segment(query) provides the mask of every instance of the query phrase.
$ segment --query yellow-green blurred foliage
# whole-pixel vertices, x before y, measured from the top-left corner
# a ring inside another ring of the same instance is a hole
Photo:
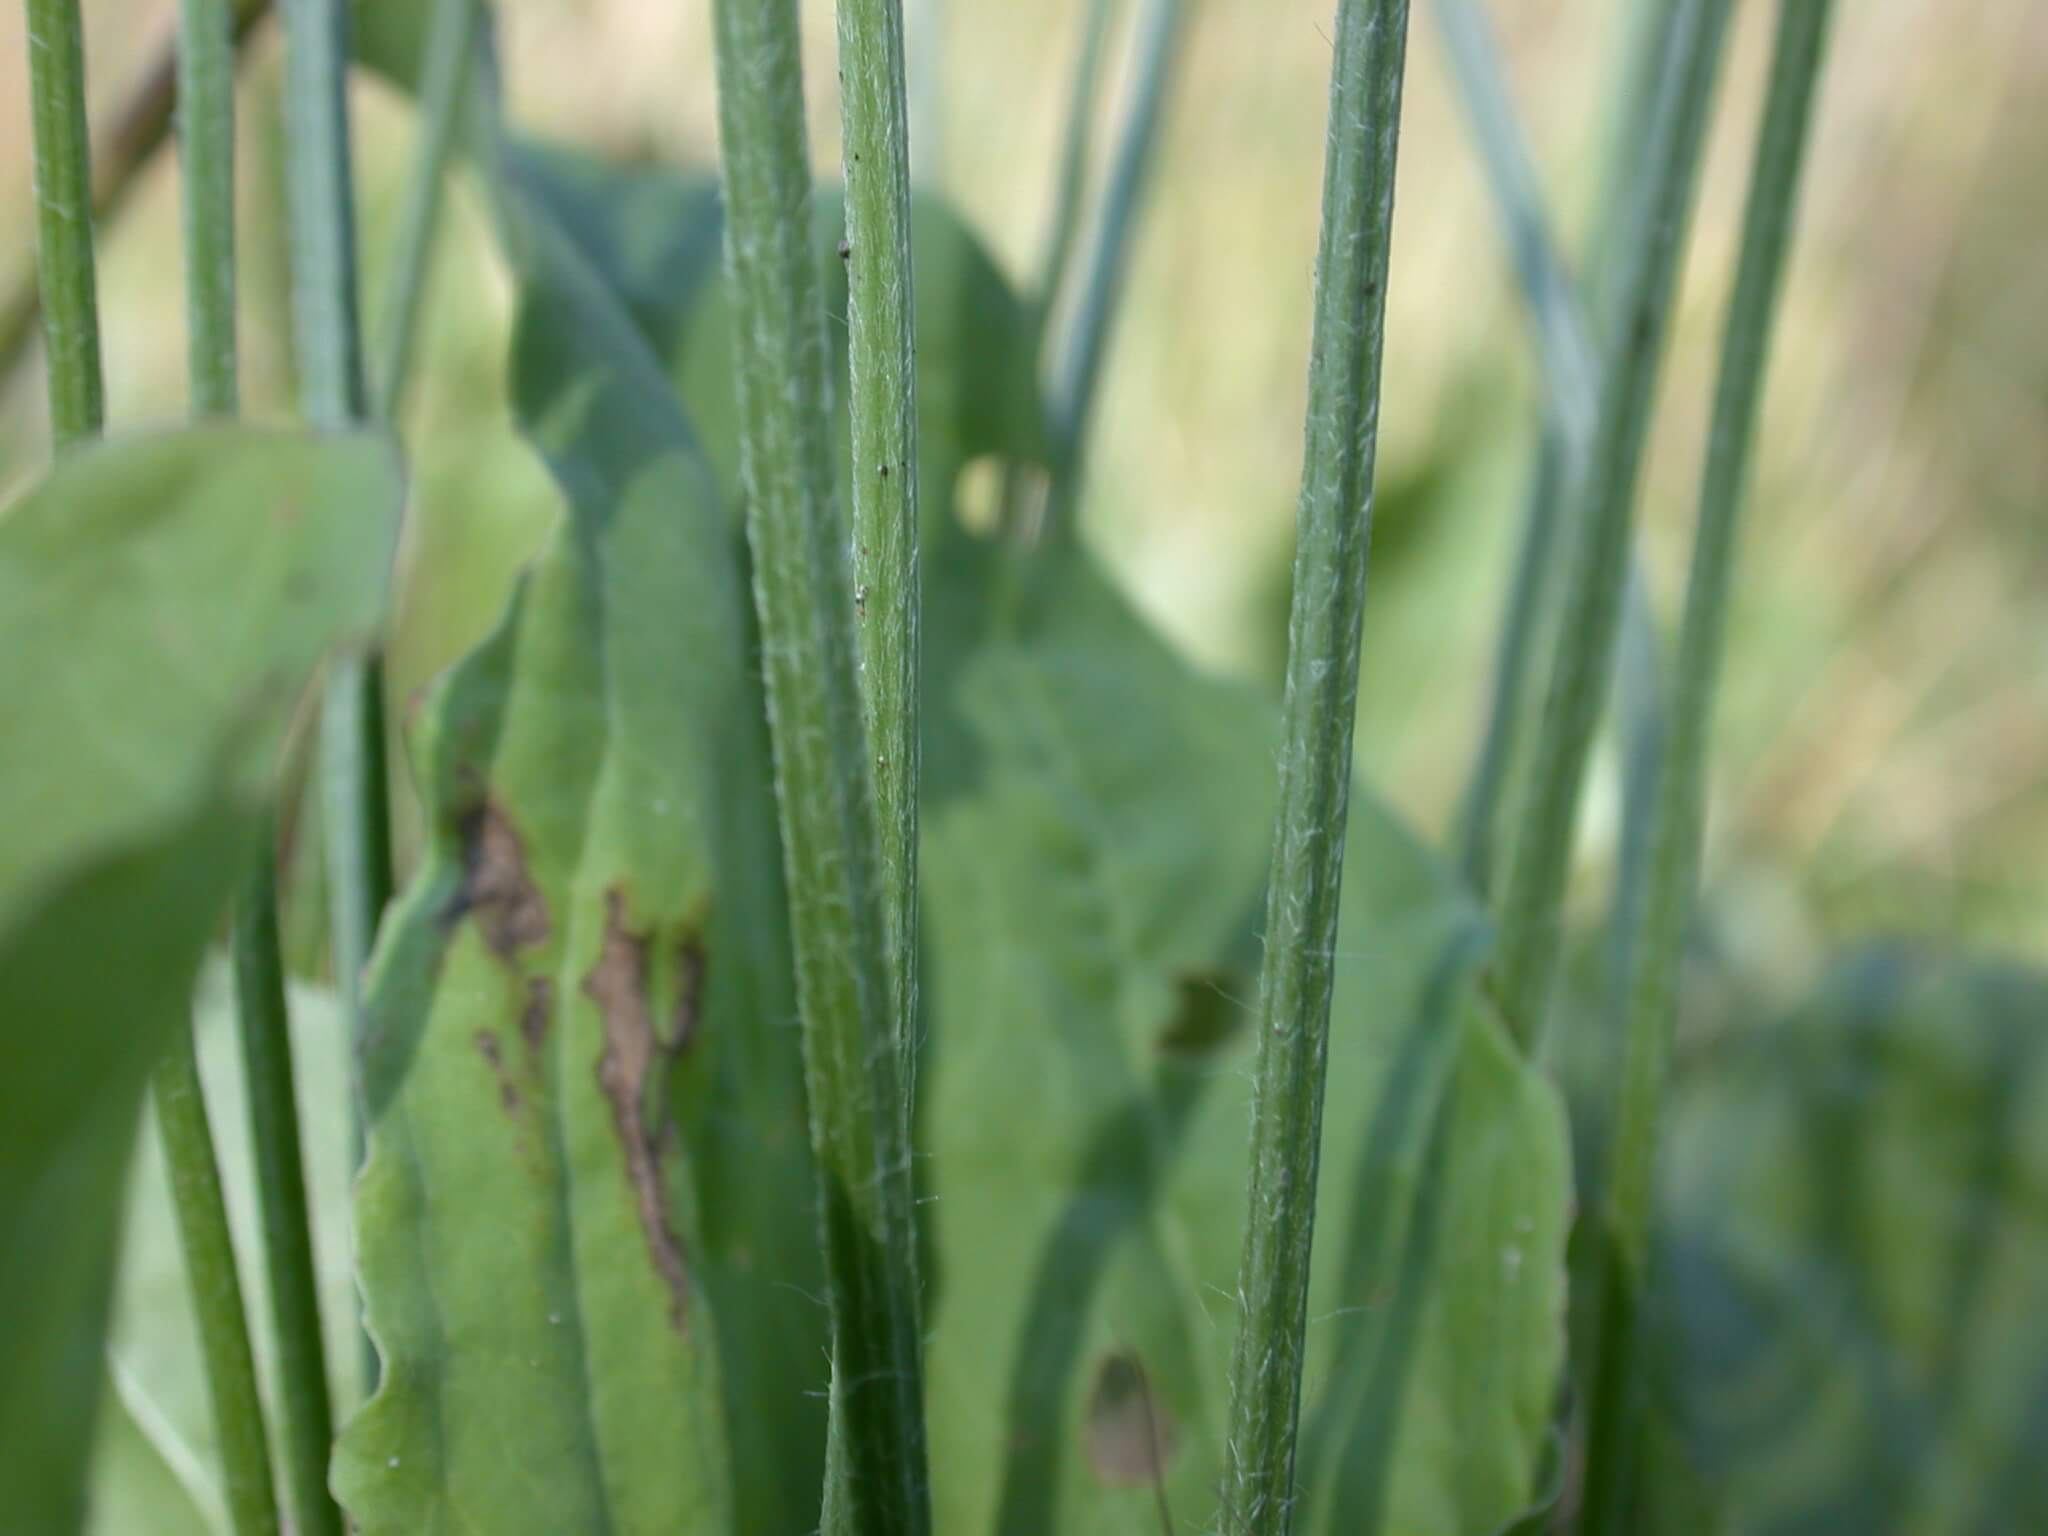
[[[1770,976],[1804,972],[1821,944],[1900,927],[2048,955],[2048,116],[2048,7],[2035,0],[1842,0],[1762,436],[1716,754],[1710,869],[1718,933],[1739,963]],[[1190,33],[1094,438],[1088,528],[1153,616],[1211,666],[1276,676],[1295,481],[1332,7],[1328,0],[1189,0]],[[1532,438],[1530,351],[1425,0],[1418,0],[1402,163],[1361,756],[1377,782],[1432,829],[1446,825],[1470,757]],[[401,697],[476,635],[553,504],[544,475],[511,439],[498,392],[507,304],[476,199],[464,191],[441,251],[421,388],[406,422],[426,509],[411,531],[397,661]],[[1016,278],[1029,279],[1043,243],[1080,0],[911,0],[920,176],[958,201]],[[509,100],[523,126],[623,156],[710,164],[716,149],[707,0],[504,0]],[[1668,624],[1689,554],[1693,490],[1773,5],[1751,0],[1741,13],[1643,501],[1644,554]],[[1601,105],[1624,0],[1497,0],[1491,7],[1565,236],[1577,247],[1601,158]],[[169,419],[183,408],[175,173],[166,156],[102,233],[104,318],[114,425]],[[274,34],[255,44],[244,96],[244,353],[252,409],[288,410]],[[373,313],[412,120],[396,96],[368,82],[357,93],[368,310]],[[21,11],[0,10],[0,282],[15,282],[31,247]],[[168,0],[88,0],[94,99],[109,109],[169,34]],[[33,361],[0,389],[0,483],[17,484],[45,455]],[[813,134],[821,174],[836,162],[830,5],[809,0]],[[1587,817],[1584,891],[1596,904],[1613,843],[1614,771],[1602,764]]]

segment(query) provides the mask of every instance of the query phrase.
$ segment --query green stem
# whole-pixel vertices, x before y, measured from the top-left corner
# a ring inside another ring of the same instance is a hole
[[[1085,455],[1085,440],[1128,267],[1130,248],[1155,160],[1159,128],[1184,22],[1183,0],[1148,0],[1137,24],[1135,76],[1131,101],[1111,160],[1100,218],[1077,280],[1079,296],[1049,394],[1048,409],[1055,462],[1046,530],[1055,536],[1072,536]]]
[[[328,1490],[326,1472],[332,1441],[332,1417],[299,1130],[288,1015],[278,930],[275,849],[266,825],[235,912],[233,938],[236,993],[275,1342],[282,1423],[282,1464],[297,1536],[340,1536],[343,1519]]]
[[[294,318],[302,407],[313,425],[338,429],[362,422],[367,408],[360,340],[355,221],[346,90],[348,8],[342,0],[282,0],[287,68],[286,127]],[[363,979],[379,919],[392,894],[392,879],[380,667],[376,656],[339,656],[331,663],[324,693],[320,751],[335,971],[355,1041],[364,1038]],[[364,1130],[358,1114],[358,1153]]]
[[[190,1282],[231,1525],[236,1536],[263,1536],[279,1529],[268,1442],[226,1208],[192,1034],[181,1027],[154,1075],[152,1091],[186,1273]]]
[[[235,14],[229,0],[181,0],[177,80],[188,324],[188,365],[193,409],[196,415],[230,417],[238,412],[235,208]]]
[[[1463,106],[1472,123],[1496,209],[1500,215],[1537,340],[1548,400],[1575,444],[1591,441],[1597,404],[1599,357],[1581,306],[1579,293],[1558,247],[1545,212],[1545,199],[1514,112],[1505,76],[1484,13],[1475,0],[1436,0],[1436,12]]]
[[[78,0],[26,0],[26,32],[31,73],[31,100],[39,266],[47,351],[47,378],[52,434],[59,451],[98,434],[104,413],[93,233],[94,223],[81,16]]]
[[[1635,1436],[1630,1429],[1641,1370],[1637,1357],[1638,1314],[1647,1276],[1655,1157],[1684,937],[1695,899],[1704,819],[1707,763],[1740,523],[1758,410],[1789,249],[1832,0],[1781,0],[1771,76],[1756,151],[1734,288],[1729,305],[1700,496],[1696,540],[1679,640],[1671,734],[1655,804],[1647,887],[1633,957],[1626,1053],[1608,1181],[1612,1268],[1603,1288],[1603,1347],[1599,1382],[1592,1406],[1590,1531],[1621,1530]]]
[[[733,280],[742,464],[793,931],[812,1135],[817,1155],[833,1344],[833,1412],[840,1425],[847,1480],[827,1501],[848,1531],[916,1535],[929,1529],[905,1054],[890,963],[891,907],[882,873],[875,780],[857,671],[856,602],[845,524],[835,506],[823,289],[809,243],[810,197],[795,0],[722,0],[714,7],[729,269]],[[878,265],[892,255],[887,223],[863,240]],[[874,386],[865,405],[885,414],[899,407],[894,391]],[[894,350],[890,327],[873,332],[877,358]],[[869,195],[880,208],[893,196],[886,184]],[[860,467],[879,481],[886,458]]]
[[[1535,749],[1527,816],[1508,872],[1494,985],[1504,1015],[1525,1045],[1540,1039],[1559,962],[1564,898],[1584,773],[1610,678],[1626,583],[1635,491],[1726,30],[1730,0],[1684,0],[1666,54],[1649,145],[1648,174],[1618,255],[1622,309],[1600,385],[1597,430],[1580,482],[1580,508],[1571,530],[1573,544],[1548,698]]]
[[[323,694],[319,746],[319,772],[324,824],[328,837],[326,856],[335,976],[346,1016],[353,1022],[352,1038],[360,1039],[365,1008],[364,981],[380,918],[393,886],[383,699],[380,669],[373,658],[343,654],[330,660]]]
[[[1230,1536],[1286,1532],[1290,1522],[1321,1122],[1368,559],[1388,265],[1408,16],[1407,0],[1341,0],[1338,13],[1311,354],[1305,462],[1299,512],[1277,819],[1268,897],[1251,1149],[1249,1204],[1239,1281],[1244,1310],[1232,1364],[1232,1413],[1223,1496],[1223,1530]]]
[[[1559,506],[1584,474],[1597,430],[1600,363],[1592,325],[1559,248],[1484,12],[1471,0],[1437,0],[1438,16],[1463,106],[1472,123],[1537,346],[1544,385],[1544,438],[1528,503],[1497,654],[1482,749],[1462,811],[1462,862],[1477,894],[1491,896],[1501,804],[1518,750],[1537,660],[1558,622]],[[1621,638],[1624,676],[1654,682],[1660,666],[1657,627],[1640,566],[1631,559]],[[1664,730],[1656,688],[1623,687],[1618,701],[1629,765],[1654,761],[1641,745]],[[1643,109],[1640,51],[1660,47],[1669,27],[1634,25],[1621,98],[1622,117]],[[1634,158],[1616,154],[1609,163],[1601,197],[1604,209],[1627,205],[1624,193],[1636,180]],[[1612,268],[1610,250],[1622,232],[1610,229],[1608,239],[1596,243],[1595,271]],[[1657,0],[1660,16],[1668,22],[1672,0]],[[1632,771],[1630,786],[1646,782]]]
[[[1052,217],[1038,289],[1041,314],[1048,312],[1057,300],[1066,276],[1079,226],[1081,209],[1085,196],[1106,45],[1115,9],[1113,0],[1090,0],[1074,70],[1059,162]]]
[[[156,1074],[153,1092],[186,1271],[190,1279],[231,1522],[237,1536],[262,1536],[280,1529],[270,1452],[241,1287],[193,1038],[182,1029]],[[238,402],[234,171],[235,17],[226,0],[181,0],[177,56],[190,388],[195,415],[234,416]],[[267,865],[270,855],[266,839],[258,855]]]
[[[350,11],[346,0],[279,0],[285,35],[285,130],[294,330],[302,412],[315,427],[353,427],[367,417],[367,393],[361,347],[356,225],[347,93]],[[328,864],[333,963],[353,1043],[365,1039],[364,980],[377,926],[393,892],[380,659],[374,654],[339,655],[330,662],[323,696],[320,738],[323,827]],[[361,1336],[366,1385],[375,1386],[378,1362],[366,1335]],[[359,1163],[366,1135],[358,1094],[354,1100],[355,1152]]]
[[[344,0],[280,0],[286,40],[286,130],[293,311],[302,408],[313,425],[332,429],[357,424],[366,416],[366,396],[361,355],[352,166],[345,87],[348,56],[348,7]]]
[[[916,996],[920,618],[919,585],[919,499],[913,262],[905,63],[901,0],[840,0],[838,11],[849,278],[849,351],[855,601],[864,720],[872,749],[891,986],[907,1115],[913,1089]]]
[[[380,420],[394,420],[400,408],[415,356],[419,317],[444,203],[448,169],[478,47],[482,6],[479,0],[434,0],[420,90],[421,135],[410,167],[390,263],[387,296],[380,320],[381,351],[375,406]]]
[[[169,136],[177,93],[178,52],[173,39],[150,61],[109,121],[93,134],[92,178],[94,214],[101,226],[120,209],[141,171],[150,163]],[[41,308],[41,292],[33,262],[23,271],[10,270],[4,292],[0,292],[0,378],[11,371],[22,354]],[[268,8],[268,0],[236,0],[235,15],[238,42]]]
[[[1545,423],[1495,653],[1487,714],[1476,764],[1459,811],[1459,861],[1473,894],[1485,901],[1491,897],[1499,853],[1500,814],[1532,692],[1530,679],[1551,593],[1558,526],[1573,457],[1560,429]]]

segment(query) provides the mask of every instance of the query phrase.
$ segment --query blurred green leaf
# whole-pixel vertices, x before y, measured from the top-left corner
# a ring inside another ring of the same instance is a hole
[[[964,717],[963,744],[929,765],[925,867],[932,976],[927,1106],[941,1286],[928,1365],[938,1524],[951,1531],[1092,1533],[1150,1528],[1161,1493],[1176,1519],[1198,1524],[1213,1515],[1249,1121],[1246,1023],[1272,790],[1273,710],[1252,692],[1201,679],[1151,635],[1080,555],[1008,591],[992,556],[988,589],[962,607],[1002,614],[927,714],[939,741],[947,711]],[[1308,1530],[1486,1534],[1536,1499],[1562,1359],[1562,1258],[1569,1192],[1564,1125],[1557,1101],[1471,994],[1485,926],[1447,871],[1363,791],[1354,800],[1324,1148],[1324,1188],[1301,1465]]]
[[[0,730],[14,749],[0,756],[0,979],[8,1069],[0,1084],[0,1256],[0,1499],[11,1529],[38,1535],[76,1530],[96,1400],[122,1186],[140,1093],[160,1040],[183,1016],[200,956],[235,881],[287,721],[318,659],[337,639],[366,633],[379,611],[401,497],[395,457],[382,437],[302,435],[210,428],[85,449],[0,517]]]
[[[1660,1299],[1666,1343],[1665,1388],[1699,1473],[1728,1497],[1733,1530],[1758,1533],[1865,1531],[1941,1536],[2048,1529],[2048,1191],[2048,976],[1934,951],[1880,946],[1851,957],[1787,1020],[1735,1037],[1682,1078],[1665,1163]]]
[[[367,1078],[372,1147],[357,1199],[363,1289],[385,1369],[383,1388],[342,1436],[335,1477],[345,1503],[366,1534],[446,1530],[664,1532],[717,1525],[734,1500],[741,1529],[802,1530],[815,1524],[824,1422],[815,1387],[823,1354],[808,1164],[772,801],[737,540],[671,390],[627,321],[544,211],[515,207],[511,243],[522,289],[512,388],[525,426],[572,507],[493,638],[449,677],[422,719],[418,757],[433,829],[422,869],[386,925],[373,975]]]
[[[147,1123],[148,1106],[129,1181],[107,1356],[117,1398],[104,1400],[90,1478],[92,1536],[182,1530],[151,1502],[175,1487],[206,1530],[225,1529],[218,1447],[185,1268],[159,1141]],[[348,1228],[348,1191],[352,1173],[347,1096],[331,1090],[350,1070],[347,1036],[336,997],[326,989],[295,985],[290,994],[291,1049],[298,1066],[299,1105],[328,1359],[338,1365],[356,1357],[355,1293]],[[264,1264],[241,1050],[237,1042],[232,987],[224,965],[209,964],[200,976],[193,1027],[243,1285],[252,1317],[268,1316],[268,1266]],[[262,1327],[253,1331],[261,1381],[272,1381],[273,1335]],[[352,1408],[361,1394],[345,1370],[335,1380],[340,1409]]]
[[[217,1480],[200,1486],[196,1454],[163,1423],[146,1424],[129,1403],[130,1385],[115,1373],[103,1389],[93,1453],[88,1531],[95,1536],[122,1536],[139,1531],[154,1536],[224,1536],[226,1520]],[[183,1320],[165,1318],[161,1324],[171,1328]]]

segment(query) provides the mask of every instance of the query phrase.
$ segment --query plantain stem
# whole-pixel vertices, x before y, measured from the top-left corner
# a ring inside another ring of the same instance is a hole
[[[1341,0],[1338,13],[1310,368],[1305,461],[1299,511],[1277,818],[1268,894],[1253,1115],[1249,1203],[1239,1281],[1242,1315],[1234,1356],[1222,1528],[1230,1536],[1279,1536],[1290,1528],[1324,1084],[1369,547],[1388,265],[1408,17],[1407,0]]]

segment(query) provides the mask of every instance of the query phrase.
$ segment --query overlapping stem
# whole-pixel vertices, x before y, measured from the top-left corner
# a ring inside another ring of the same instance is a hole
[[[368,406],[361,350],[352,167],[346,94],[349,12],[344,0],[279,0],[285,33],[287,181],[294,328],[301,408],[315,426],[340,429],[363,421]],[[364,1033],[363,976],[376,926],[391,893],[389,810],[385,771],[380,670],[375,657],[348,653],[330,661],[322,702],[320,769],[333,941],[333,964],[354,1040]],[[297,1362],[301,1371],[320,1373],[291,1396],[286,1433],[294,1471],[290,1490],[302,1531],[309,1536],[340,1532],[340,1515],[325,1485],[326,1440],[331,1439],[324,1359],[309,1346]],[[314,1439],[322,1441],[317,1482],[309,1465]]]
[[[1730,0],[1682,0],[1664,56],[1642,180],[1618,254],[1617,321],[1602,374],[1593,447],[1580,480],[1557,647],[1542,724],[1536,742],[1527,809],[1503,893],[1500,946],[1491,984],[1510,1026],[1526,1044],[1540,1037],[1561,955],[1563,902],[1584,774],[1611,674],[1626,585],[1632,509],[1677,278],[1726,30]]]
[[[1231,1373],[1231,1420],[1223,1496],[1223,1529],[1230,1536],[1280,1536],[1290,1524],[1323,1100],[1368,558],[1388,264],[1408,16],[1407,0],[1342,0],[1338,14],[1314,313],[1304,474],[1299,508],[1277,820],[1268,895],[1253,1120],[1249,1204],[1239,1282],[1242,1313]]]
[[[1646,885],[1633,946],[1625,1057],[1608,1181],[1611,1268],[1604,1283],[1600,1371],[1591,1406],[1589,1532],[1619,1531],[1626,1526],[1626,1494],[1636,1438],[1631,1428],[1641,1373],[1637,1347],[1640,1306],[1648,1269],[1653,1176],[1684,937],[1694,902],[1704,821],[1706,770],[1740,520],[1760,399],[1789,247],[1832,0],[1781,0],[1772,72],[1756,152],[1735,283],[1728,309],[1698,510],[1696,539],[1679,639],[1670,738],[1655,800]]]
[[[733,291],[742,466],[794,942],[812,1135],[817,1155],[833,1348],[833,1479],[824,1501],[837,1530],[917,1536],[930,1529],[909,1134],[908,1042],[902,1036],[891,943],[901,910],[889,892],[875,785],[895,740],[871,742],[858,667],[864,651],[855,623],[859,603],[844,519],[835,505],[823,288],[812,255],[797,12],[793,0],[721,0],[714,8],[728,263]],[[882,13],[864,7],[851,16],[871,78],[849,90],[884,116],[849,128],[848,157],[896,137],[886,156],[901,155],[900,40],[891,46]],[[870,372],[855,388],[878,445],[893,442],[885,419],[902,408],[898,331],[886,302],[872,312]],[[889,282],[900,166],[887,165],[864,193],[867,223],[851,234]],[[894,480],[915,457],[889,446],[867,452],[856,473]],[[903,634],[865,649],[893,666],[914,652]],[[901,504],[871,493],[868,506],[886,519],[901,516]],[[893,272],[908,307],[907,264]]]
[[[1078,285],[1073,317],[1057,361],[1047,403],[1055,463],[1047,531],[1055,536],[1071,536],[1085,453],[1085,440],[1129,263],[1130,249],[1157,155],[1157,143],[1167,92],[1185,23],[1183,0],[1148,0],[1137,21],[1133,86],[1106,177],[1101,213],[1075,281]]]
[[[256,1375],[244,1302],[193,1037],[181,1029],[153,1081],[153,1095],[185,1266],[190,1283],[222,1468],[227,1507],[236,1536],[264,1536],[280,1529],[268,1434]],[[188,331],[188,367],[192,409],[199,416],[233,416],[238,409],[234,169],[235,17],[227,0],[180,0],[177,68]]]
[[[340,1536],[343,1519],[326,1486],[333,1425],[305,1180],[277,911],[276,862],[270,826],[262,828],[235,913],[232,941],[235,987],[276,1356],[281,1456],[294,1531],[314,1536]]]
[[[375,403],[379,419],[393,420],[402,402],[416,353],[421,308],[444,204],[447,178],[458,129],[467,101],[482,31],[484,0],[434,0],[419,93],[420,134],[405,186],[389,272],[386,300],[381,311]]]

